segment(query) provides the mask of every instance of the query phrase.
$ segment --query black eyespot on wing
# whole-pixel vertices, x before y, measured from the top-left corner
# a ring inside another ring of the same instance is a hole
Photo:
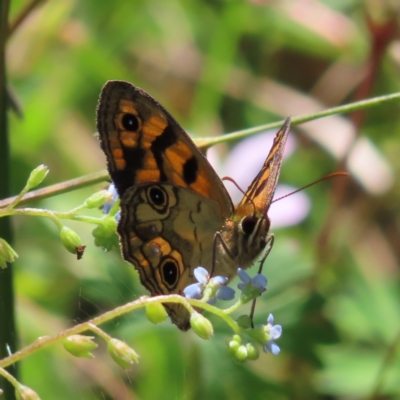
[[[122,125],[125,130],[135,132],[139,129],[139,119],[135,115],[128,113],[126,114],[124,114],[122,118]]]
[[[157,206],[164,206],[166,202],[166,196],[165,192],[158,187],[156,186],[154,186],[149,189],[149,197],[153,204]]]
[[[161,274],[163,283],[170,289],[173,289],[176,285],[178,281],[179,275],[179,268],[176,260],[172,258],[167,258],[162,262],[161,269]]]
[[[192,183],[196,181],[198,174],[198,163],[195,157],[194,156],[187,160],[183,166],[183,178],[186,184],[190,185]]]
[[[168,210],[170,203],[170,199],[168,194],[166,190],[162,186],[156,185],[152,185],[147,188],[146,193],[147,200],[150,205],[160,214],[164,214]]]
[[[241,227],[243,231],[246,235],[251,235],[253,232],[257,224],[258,219],[256,217],[252,216],[247,216],[243,218],[241,222]]]

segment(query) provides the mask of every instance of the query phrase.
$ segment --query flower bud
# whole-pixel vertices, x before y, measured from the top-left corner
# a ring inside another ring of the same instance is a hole
[[[247,354],[247,358],[251,360],[255,360],[259,358],[259,351],[257,347],[252,343],[248,343],[246,344]]]
[[[249,329],[251,326],[251,320],[250,316],[246,315],[242,315],[238,317],[236,321],[241,328],[245,329]]]
[[[40,398],[35,391],[34,391],[30,388],[24,385],[19,384],[16,388],[15,392],[16,398],[18,400],[40,400]]]
[[[228,345],[230,349],[234,349],[236,350],[240,345],[242,341],[241,335],[235,334],[232,338]]]
[[[108,341],[107,347],[108,351],[115,362],[122,368],[126,369],[130,367],[135,363],[139,363],[139,355],[130,347],[124,342],[120,340],[113,338]]]
[[[209,339],[213,334],[213,327],[210,321],[206,318],[197,312],[196,311],[191,314],[190,321],[191,326],[193,330],[197,335],[203,339]]]
[[[94,358],[94,355],[90,352],[99,346],[93,341],[94,337],[92,336],[88,336],[76,334],[77,335],[72,335],[66,338],[62,342],[65,349],[71,354],[77,357],[84,358]]]
[[[113,197],[112,196],[107,190],[102,190],[100,191],[95,193],[85,200],[84,204],[88,209],[98,208],[102,206]]]
[[[95,239],[95,245],[103,248],[108,251],[112,249],[116,245],[118,245],[118,239],[116,234],[117,222],[113,215],[103,219],[101,224],[96,227],[92,232]]]
[[[242,340],[242,339],[240,335],[236,334],[234,334],[232,338],[232,340],[238,342],[240,345]]]
[[[244,345],[240,345],[235,354],[235,356],[236,360],[242,362],[246,360],[248,355],[247,347]]]
[[[47,174],[48,174],[49,170],[47,166],[42,164],[36,168],[31,172],[27,182],[27,186],[30,190],[31,189],[37,186],[43,181]]]
[[[157,324],[163,322],[167,317],[167,313],[163,305],[159,303],[151,303],[146,306],[146,315],[150,322],[154,323],[152,324]]]
[[[18,256],[14,249],[10,246],[8,242],[1,238],[0,239],[0,268],[6,268],[7,266],[7,262],[11,263],[15,261],[15,260]]]
[[[85,247],[82,243],[80,236],[74,231],[71,229],[65,226],[63,226],[60,231],[60,238],[64,246],[67,250],[73,254],[78,254],[78,258],[82,257],[83,251]],[[79,256],[80,253],[80,257]]]
[[[228,344],[229,350],[229,354],[234,355],[235,355],[240,345],[240,342],[232,339]]]
[[[252,340],[261,344],[270,339],[270,335],[265,332],[264,326],[260,326],[246,331],[246,334],[252,338]]]

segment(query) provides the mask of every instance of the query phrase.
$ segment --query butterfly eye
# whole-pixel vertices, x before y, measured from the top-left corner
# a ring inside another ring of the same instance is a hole
[[[253,232],[257,224],[258,219],[256,217],[252,216],[247,216],[242,219],[241,224],[242,231],[247,235],[251,235]]]
[[[170,288],[172,288],[176,285],[178,278],[179,274],[178,270],[179,271],[177,263],[174,259],[170,258],[164,260],[161,266],[162,281]]]
[[[124,114],[122,118],[122,125],[125,130],[135,132],[139,129],[139,119],[135,115],[127,113],[128,114]]]

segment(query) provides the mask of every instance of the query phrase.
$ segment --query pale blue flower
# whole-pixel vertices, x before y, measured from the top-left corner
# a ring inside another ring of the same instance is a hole
[[[242,268],[238,268],[238,275],[242,282],[237,285],[238,289],[244,292],[255,292],[255,297],[261,294],[266,291],[267,282],[267,278],[262,274],[258,274],[252,278]]]
[[[111,183],[108,188],[107,190],[110,194],[112,196],[111,200],[107,201],[103,206],[103,212],[107,215],[110,211],[112,207],[117,200],[118,198],[118,194],[116,190],[115,185],[112,183]]]
[[[282,326],[280,325],[273,325],[274,319],[273,315],[269,314],[267,321],[267,326],[266,324],[264,328],[266,333],[269,335],[270,339],[265,342],[263,348],[264,352],[270,352],[275,355],[279,354],[280,350],[279,346],[275,343],[275,340],[279,339],[282,333]]]
[[[210,283],[210,279],[208,271],[202,267],[197,267],[194,271],[194,276],[198,282],[190,285],[185,288],[184,291],[185,296],[189,298],[202,299],[204,290],[206,286]],[[225,300],[230,300],[234,298],[235,292],[231,287],[223,286],[228,282],[228,278],[220,276],[215,277],[211,278],[211,285],[219,286],[215,293],[215,297],[210,298],[207,303],[214,304],[216,301],[216,299]]]

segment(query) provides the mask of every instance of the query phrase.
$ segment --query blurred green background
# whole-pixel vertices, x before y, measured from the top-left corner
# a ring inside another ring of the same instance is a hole
[[[397,1],[325,0],[272,1],[206,0],[146,0],[102,2],[95,0],[64,0],[39,3],[10,36],[7,48],[8,79],[24,113],[23,120],[10,112],[12,193],[19,193],[32,169],[43,162],[51,168],[46,184],[56,183],[105,168],[105,160],[94,135],[96,102],[103,84],[110,79],[125,79],[145,89],[164,105],[186,129],[198,136],[213,136],[319,110],[344,103],[400,90],[400,7]],[[391,399],[400,398],[400,298],[399,275],[400,240],[399,225],[400,186],[397,177],[400,166],[400,106],[395,102],[350,115],[323,119],[294,128],[298,145],[283,167],[280,181],[299,187],[333,171],[349,169],[354,177],[328,181],[306,190],[312,205],[309,216],[299,225],[274,230],[276,241],[265,267],[270,287],[257,306],[256,323],[265,322],[270,311],[283,329],[280,355],[262,354],[258,361],[238,365],[225,354],[231,332],[215,319],[215,338],[202,341],[191,332],[183,333],[168,322],[155,328],[140,311],[116,320],[104,327],[108,333],[126,341],[141,355],[140,363],[126,373],[114,364],[101,345],[94,360],[73,358],[57,345],[33,355],[21,363],[22,382],[36,390],[43,399]],[[123,263],[118,250],[106,253],[94,246],[89,224],[67,223],[81,235],[88,249],[80,262],[62,247],[55,227],[49,220],[29,217],[14,217],[15,247],[20,256],[14,268],[20,347],[29,344],[39,336],[53,335],[70,326],[146,294],[132,266]],[[101,184],[30,204],[39,207],[66,211],[80,204],[91,193],[106,186]],[[16,18],[29,1],[12,0],[10,22]],[[342,158],[355,147],[359,143],[356,161],[347,163]],[[232,143],[223,146],[221,153],[228,153]]]

